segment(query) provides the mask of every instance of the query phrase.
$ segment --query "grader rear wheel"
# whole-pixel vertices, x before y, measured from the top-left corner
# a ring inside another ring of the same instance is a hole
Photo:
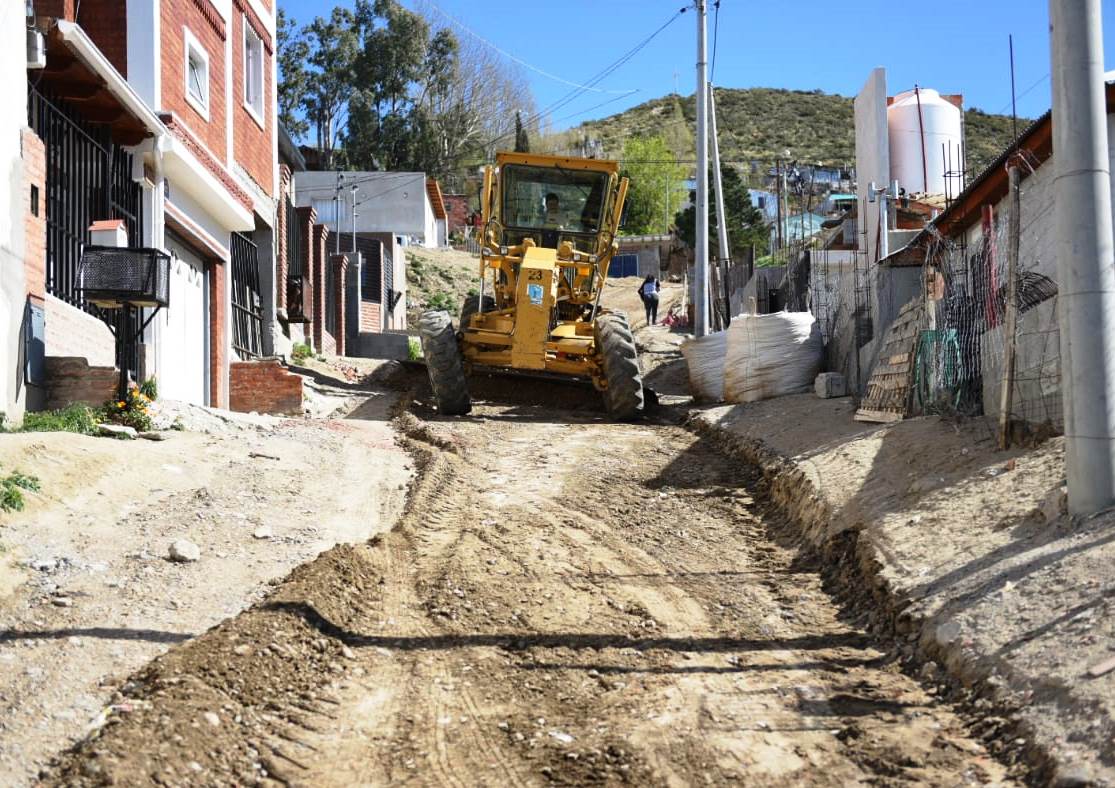
[[[471,411],[471,399],[468,392],[462,356],[449,314],[443,311],[429,311],[422,314],[419,320],[419,331],[429,379],[439,411],[444,415],[464,415]]]
[[[622,421],[632,420],[642,416],[645,406],[643,383],[634,339],[625,316],[611,313],[600,316],[596,321],[594,330],[596,343],[607,385],[603,393],[606,409],[612,418]]]

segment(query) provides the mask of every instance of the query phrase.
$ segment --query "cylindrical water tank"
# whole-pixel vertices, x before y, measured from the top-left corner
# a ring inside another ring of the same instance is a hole
[[[900,187],[908,193],[942,194],[946,192],[946,171],[950,169],[958,172],[962,167],[962,126],[961,111],[957,106],[942,98],[936,90],[920,88],[898,94],[887,110],[890,152],[891,181],[897,180]],[[960,179],[954,178],[949,182],[955,186]]]

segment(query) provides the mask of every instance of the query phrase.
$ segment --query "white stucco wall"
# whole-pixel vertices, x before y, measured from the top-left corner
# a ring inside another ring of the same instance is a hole
[[[425,244],[428,238],[433,238],[433,216],[425,186],[426,178],[425,173],[361,172],[346,172],[341,197],[347,201],[351,199],[351,184],[357,184],[357,232],[380,233],[413,236]],[[297,207],[311,206],[314,200],[331,200],[336,192],[337,173],[329,171],[295,172],[296,202]],[[342,230],[351,231],[347,219]]]
[[[879,203],[866,203],[871,182],[884,189],[888,184],[890,171],[889,136],[887,121],[887,87],[885,69],[875,68],[854,101],[857,194],[860,211],[866,215],[861,218],[861,228],[866,224],[867,259],[873,262],[879,258],[876,241],[879,222]]]
[[[21,131],[27,120],[24,4],[9,1],[0,4],[0,97],[4,111],[0,113],[0,269],[3,273],[0,277],[0,408],[9,422],[19,423],[22,419],[24,397],[22,389],[22,352],[21,329],[25,308],[24,242]]]

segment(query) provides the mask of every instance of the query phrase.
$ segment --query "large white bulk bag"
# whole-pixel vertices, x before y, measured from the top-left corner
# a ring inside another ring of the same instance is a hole
[[[728,334],[724,371],[724,396],[728,402],[751,402],[784,395],[810,391],[822,363],[823,342],[819,326],[812,314],[805,312],[780,312],[767,315],[749,315],[733,318]]]
[[[687,363],[691,394],[695,400],[706,402],[722,402],[724,398],[724,369],[727,340],[727,332],[721,331],[698,338],[689,339],[680,347]]]

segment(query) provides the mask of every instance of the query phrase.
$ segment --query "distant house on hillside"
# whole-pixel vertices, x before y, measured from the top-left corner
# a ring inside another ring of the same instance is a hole
[[[439,187],[432,194],[427,188],[427,176],[420,172],[346,172],[322,171],[306,171],[295,174],[298,207],[313,207],[319,221],[342,234],[355,233],[393,234],[402,245],[418,244],[430,248],[444,246],[446,239],[446,218]],[[355,226],[353,222],[352,196],[355,187]]]

